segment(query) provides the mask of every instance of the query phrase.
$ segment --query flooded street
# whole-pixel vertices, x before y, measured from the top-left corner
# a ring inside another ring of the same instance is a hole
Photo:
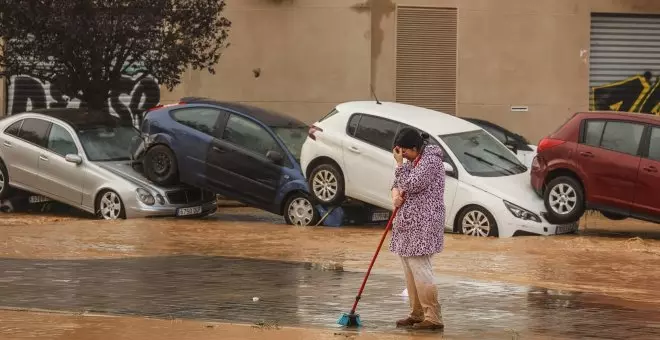
[[[1,214],[0,227],[0,297],[0,338],[80,338],[109,339],[134,338],[146,334],[163,339],[253,339],[268,333],[269,338],[332,339],[354,338],[375,339],[438,338],[438,335],[396,330],[393,322],[407,313],[407,299],[399,295],[404,287],[399,261],[384,247],[369,280],[358,309],[365,327],[356,333],[341,329],[334,323],[341,313],[348,312],[384,227],[294,227],[285,225],[280,217],[241,207],[223,207],[216,215],[200,220],[155,219],[109,222],[68,215],[26,214]],[[660,337],[660,226],[631,220],[612,221],[593,215],[584,217],[578,234],[547,237],[519,237],[507,239],[479,239],[447,233],[445,252],[433,258],[446,325],[443,338],[553,338],[648,339]]]

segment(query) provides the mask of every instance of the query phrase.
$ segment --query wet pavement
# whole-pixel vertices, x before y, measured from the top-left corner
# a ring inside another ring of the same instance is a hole
[[[338,327],[335,323],[338,317],[349,308],[363,276],[359,273],[325,270],[311,264],[223,257],[166,256],[123,259],[69,260],[0,259],[2,308],[17,309],[35,309],[136,315],[167,319],[174,318],[196,319],[290,326]],[[600,296],[587,293],[553,293],[547,289],[494,282],[487,282],[440,276],[439,287],[448,336],[477,336],[481,333],[507,335],[513,330],[520,335],[543,335],[569,339],[597,338],[602,339],[617,339],[624,335],[629,339],[660,337],[660,315],[654,307],[640,305],[623,308]],[[400,296],[402,279],[393,275],[377,274],[371,277],[359,308],[365,330],[396,331],[392,326],[395,320],[407,314],[407,299]]]
[[[336,319],[350,308],[383,227],[303,228],[284,225],[280,217],[244,208],[224,208],[221,213],[201,220],[158,219],[154,220],[98,221],[67,215],[3,214],[0,225],[0,307],[13,310],[54,310],[72,313],[91,312],[139,317],[147,316],[170,320],[178,318],[242,323],[259,326],[274,324],[337,330]],[[510,239],[477,239],[451,234],[446,235],[446,250],[434,260],[446,325],[445,338],[477,338],[500,339],[549,337],[554,338],[645,339],[660,338],[660,226],[632,221],[610,221],[587,216],[578,234],[549,237],[521,237]],[[358,310],[365,325],[364,330],[404,336],[411,334],[392,327],[394,321],[407,313],[407,300],[399,295],[404,288],[397,259],[384,248],[373,271]],[[0,313],[0,334],[11,334],[3,324],[7,311]]]

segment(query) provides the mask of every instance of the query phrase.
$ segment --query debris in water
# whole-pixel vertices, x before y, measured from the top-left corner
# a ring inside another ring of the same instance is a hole
[[[259,297],[253,297],[252,300],[256,302],[257,301],[259,301]]]

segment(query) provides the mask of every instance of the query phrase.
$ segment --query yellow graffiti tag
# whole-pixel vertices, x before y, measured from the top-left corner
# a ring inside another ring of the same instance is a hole
[[[600,102],[600,109],[604,109],[603,104],[610,110],[615,111],[641,112],[648,105],[650,100],[657,100],[658,91],[660,91],[660,78],[653,86],[644,75],[636,75],[620,81],[598,86],[592,87],[590,99],[590,109],[594,111],[598,110],[597,103]],[[645,113],[660,115],[660,99],[658,103]],[[601,97],[597,98],[599,93]]]

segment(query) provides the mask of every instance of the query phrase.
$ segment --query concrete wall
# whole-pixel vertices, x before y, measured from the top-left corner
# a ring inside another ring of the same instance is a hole
[[[370,98],[369,85],[373,85],[380,100],[395,100],[395,9],[397,5],[455,7],[459,9],[457,104],[458,115],[485,118],[521,133],[535,142],[553,130],[575,111],[589,109],[588,71],[590,12],[660,13],[660,1],[652,0],[331,0],[228,0],[226,15],[234,22],[230,37],[231,44],[222,59],[215,76],[200,72],[187,72],[181,85],[172,93],[162,90],[162,102],[172,102],[185,95],[200,95],[245,102],[279,110],[310,122],[322,116],[338,102]],[[511,112],[511,106],[528,106],[529,112]],[[254,77],[253,69],[261,69],[260,77]]]

